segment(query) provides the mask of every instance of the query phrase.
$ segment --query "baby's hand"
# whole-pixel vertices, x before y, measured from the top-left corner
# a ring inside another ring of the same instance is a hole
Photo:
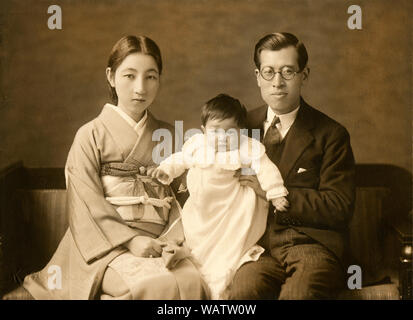
[[[140,170],[141,170],[141,174],[145,174],[145,172],[147,176],[152,176],[153,171],[158,168],[156,167],[158,166],[152,165],[154,166],[149,166],[145,168],[145,167],[141,167]],[[142,168],[143,168],[143,172],[142,173]]]
[[[287,211],[288,207],[289,207],[289,203],[286,197],[281,197],[273,199],[271,201],[277,212],[278,211]]]
[[[157,180],[164,184],[168,184],[169,176],[168,174],[163,171],[163,170],[158,167],[151,172],[151,176],[154,178],[159,179]]]

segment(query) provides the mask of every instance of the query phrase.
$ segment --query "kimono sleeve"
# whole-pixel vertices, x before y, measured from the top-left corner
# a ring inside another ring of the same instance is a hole
[[[100,152],[96,140],[96,131],[92,125],[86,125],[79,130],[70,149],[65,169],[67,189],[67,205],[69,217],[69,226],[75,242],[84,260],[88,263],[103,256],[116,247],[130,240],[138,234],[135,230],[126,225],[118,213],[104,197],[103,188],[100,178]]]

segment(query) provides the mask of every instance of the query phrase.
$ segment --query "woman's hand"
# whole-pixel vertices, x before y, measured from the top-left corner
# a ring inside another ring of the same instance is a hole
[[[136,236],[128,242],[125,245],[134,256],[141,257],[157,257],[161,256],[162,252],[162,243],[155,239],[145,236]]]
[[[255,191],[256,195],[266,200],[266,192],[262,189],[256,176],[257,175],[241,175],[240,170],[239,170],[235,173],[234,177],[239,177],[239,181],[242,186],[248,186],[252,188]]]

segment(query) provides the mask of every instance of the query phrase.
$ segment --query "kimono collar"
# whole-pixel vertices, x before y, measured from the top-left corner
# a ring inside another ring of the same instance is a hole
[[[113,108],[106,104],[98,118],[104,125],[110,133],[122,154],[124,161],[132,164],[146,166],[153,164],[152,154],[153,148],[159,143],[152,140],[152,133],[156,130],[161,127],[160,122],[152,116],[152,115],[148,110],[147,114],[147,118],[144,126],[139,134],[130,126],[125,124],[125,119],[117,112]]]
[[[105,105],[114,110],[131,126],[138,135],[140,135],[144,129],[148,116],[148,112],[146,109],[142,118],[137,122],[119,107],[108,103]]]

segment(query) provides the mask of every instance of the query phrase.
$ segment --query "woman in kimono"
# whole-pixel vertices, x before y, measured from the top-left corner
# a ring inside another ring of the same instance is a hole
[[[26,276],[23,287],[36,299],[205,299],[204,285],[195,266],[188,257],[188,252],[180,244],[184,241],[180,215],[180,207],[171,188],[163,185],[145,174],[145,168],[158,164],[162,159],[158,157],[157,142],[153,140],[153,133],[159,129],[172,130],[172,126],[154,118],[148,109],[157,95],[162,69],[162,63],[160,51],[156,43],[146,37],[127,36],[120,39],[114,46],[110,55],[106,72],[114,104],[106,104],[99,116],[79,129],[70,150],[65,169],[68,203],[69,227],[51,260],[43,270]],[[58,270],[62,273],[57,275],[54,270]]]

